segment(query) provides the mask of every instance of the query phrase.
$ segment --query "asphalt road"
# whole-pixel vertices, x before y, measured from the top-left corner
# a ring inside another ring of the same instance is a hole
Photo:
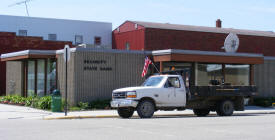
[[[141,119],[137,118],[127,119],[110,118],[94,119],[57,120],[44,120],[22,119],[0,119],[0,139],[3,140],[61,140],[84,140],[88,139],[93,140],[148,140],[146,139],[155,140],[166,140],[177,139],[181,140],[185,139],[204,140],[208,139],[211,140],[215,139],[216,140],[246,140],[275,140],[275,114],[242,114],[228,117],[218,117],[214,115],[207,117],[196,117],[192,115],[173,117],[161,117],[149,119]]]

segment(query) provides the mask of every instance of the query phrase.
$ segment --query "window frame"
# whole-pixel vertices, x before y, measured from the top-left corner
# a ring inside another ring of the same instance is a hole
[[[181,82],[179,78],[177,77],[168,77],[165,83],[164,87],[167,88],[181,88]],[[171,83],[172,86],[170,86],[169,87],[168,82],[171,82],[168,80],[174,78],[177,80],[174,80],[179,82],[179,86],[177,87],[173,84]]]
[[[28,35],[28,31],[23,29],[19,29],[18,32],[18,36],[27,36]],[[23,34],[22,35],[22,33],[23,33]]]
[[[101,45],[102,44],[102,40],[100,36],[95,36],[94,39],[94,44],[97,45]],[[98,42],[98,40],[99,40],[99,41]]]
[[[48,40],[53,41],[57,41],[57,34],[48,34]],[[55,36],[54,37],[54,38],[51,37]]]
[[[75,43],[76,45],[83,44],[84,40],[84,39],[83,35],[75,35]],[[78,37],[79,37],[81,41],[80,42],[76,42],[78,41]]]

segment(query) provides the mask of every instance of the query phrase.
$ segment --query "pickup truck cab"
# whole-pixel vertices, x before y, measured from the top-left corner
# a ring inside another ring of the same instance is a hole
[[[232,115],[234,110],[243,110],[243,97],[252,95],[250,93],[256,90],[252,90],[248,92],[250,94],[242,94],[244,93],[248,93],[241,90],[237,90],[236,87],[200,87],[196,86],[188,88],[185,87],[184,82],[181,75],[156,75],[148,78],[141,86],[137,87],[132,87],[117,89],[113,91],[112,96],[111,107],[117,108],[119,116],[123,118],[128,118],[132,116],[135,110],[141,118],[151,118],[156,110],[183,110],[187,108],[192,109],[194,113],[198,116],[204,116],[208,115],[210,111],[217,111],[217,114],[221,116],[228,116]],[[224,90],[226,91],[225,95],[219,92]],[[215,89],[215,93],[213,92]]]

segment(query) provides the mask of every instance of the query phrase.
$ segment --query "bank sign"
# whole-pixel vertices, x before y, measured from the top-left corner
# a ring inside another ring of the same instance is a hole
[[[86,59],[85,61],[84,59],[84,63],[83,61],[84,65],[83,70],[86,71],[111,71],[114,69],[110,66],[105,66],[108,64],[107,61],[108,60],[98,60]]]

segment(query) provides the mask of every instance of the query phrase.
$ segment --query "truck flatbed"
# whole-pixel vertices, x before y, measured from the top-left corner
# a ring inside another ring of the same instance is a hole
[[[237,96],[248,97],[255,96],[257,91],[257,90],[256,86],[252,85],[253,86],[239,86],[221,85],[216,85],[212,86],[190,86],[190,91],[191,99],[195,99],[198,98],[203,97],[226,96]]]

